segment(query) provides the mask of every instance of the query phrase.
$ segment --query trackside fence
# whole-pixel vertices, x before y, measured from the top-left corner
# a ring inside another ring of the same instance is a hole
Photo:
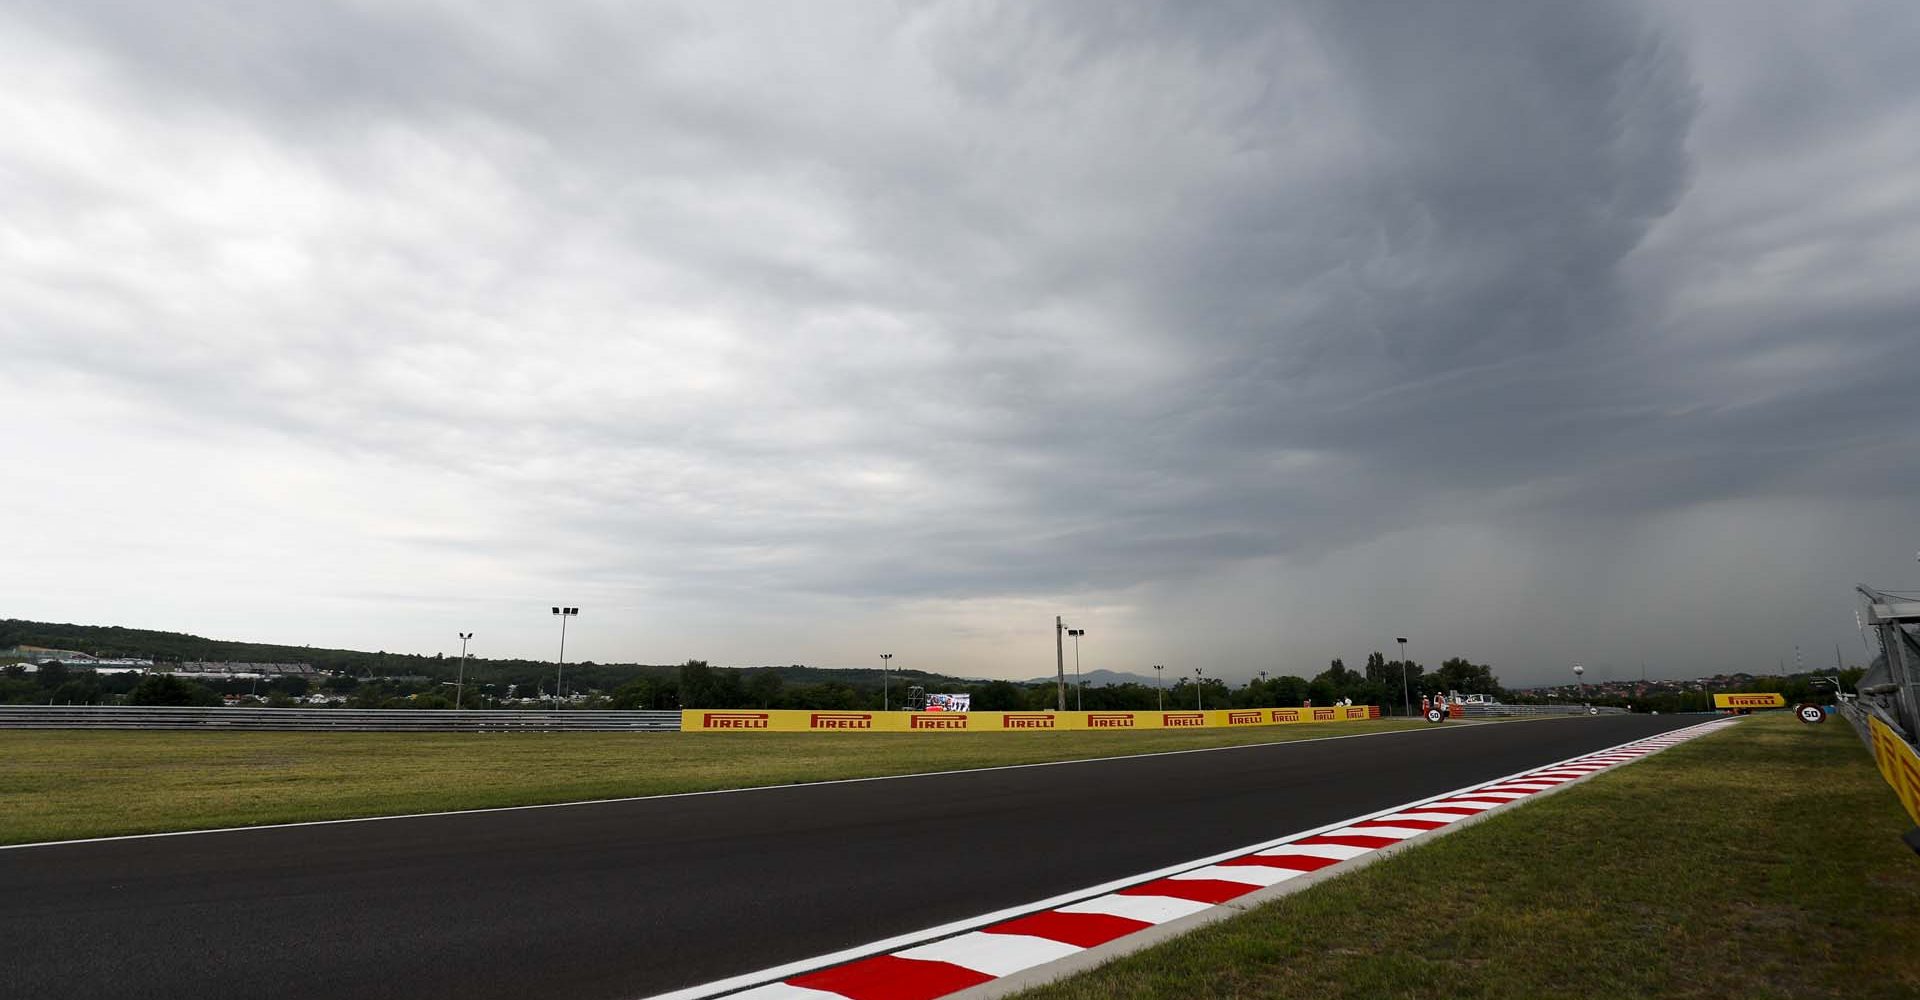
[[[1462,704],[1457,706],[1465,718],[1496,718],[1503,717],[1590,715],[1588,706],[1578,704],[1528,705],[1485,704]],[[1594,712],[1603,715],[1628,714],[1626,709],[1613,706],[1594,706]]]
[[[269,708],[114,706],[0,706],[0,729],[103,729],[148,730],[337,732],[621,732],[679,731],[681,715],[679,711],[547,711]]]

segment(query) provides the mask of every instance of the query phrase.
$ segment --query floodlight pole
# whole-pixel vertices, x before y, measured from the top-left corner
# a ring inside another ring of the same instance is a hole
[[[1396,640],[1401,647],[1403,674],[1403,715],[1411,717],[1410,698],[1410,688],[1408,682],[1408,666],[1406,646],[1409,639],[1399,636]]]
[[[1164,692],[1163,675],[1164,665],[1157,664],[1152,667],[1156,672],[1156,685],[1159,710],[1164,711]]]
[[[883,653],[879,656],[883,662],[883,711],[889,710],[889,696],[888,671],[893,653]]]
[[[562,683],[564,667],[564,656],[566,625],[569,618],[577,615],[580,610],[576,607],[552,607],[552,614],[560,617],[562,624],[560,639],[559,660],[557,665],[556,680],[555,710],[561,708],[563,693],[563,687]]]
[[[462,642],[462,649],[456,686],[456,711],[462,707],[462,700],[464,680],[464,666],[467,656],[467,644],[473,635],[473,633],[462,632],[458,634]]]
[[[1068,634],[1075,638],[1076,688],[1076,711],[1084,711],[1083,695],[1084,686],[1080,668],[1079,645],[1079,640],[1085,633],[1085,629],[1069,629]]]
[[[1202,668],[1195,668],[1196,680],[1196,710],[1204,711],[1202,700]]]
[[[1064,626],[1062,617],[1056,615],[1056,654],[1057,676],[1057,711],[1065,712],[1064,659]]]

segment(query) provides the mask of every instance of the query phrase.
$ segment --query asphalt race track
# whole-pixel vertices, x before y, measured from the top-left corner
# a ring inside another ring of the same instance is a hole
[[[102,998],[422,997],[495,998],[633,998],[710,981],[1032,901],[1313,827],[1702,721],[1690,716],[1610,717],[1440,728],[1346,739],[1048,766],[585,805],[0,850],[0,996]],[[636,753],[671,736],[636,736]]]

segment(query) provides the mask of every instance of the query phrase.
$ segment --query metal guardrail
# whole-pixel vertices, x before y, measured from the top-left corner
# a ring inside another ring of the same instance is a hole
[[[1575,704],[1533,705],[1484,704],[1470,703],[1460,705],[1463,715],[1468,718],[1518,717],[1525,716],[1574,716],[1590,714],[1587,706]],[[1612,706],[1594,706],[1598,715],[1628,714],[1626,709]]]
[[[116,706],[28,706],[0,706],[0,729],[87,729],[336,732],[622,732],[679,731],[681,715],[678,711],[555,711],[265,708]]]
[[[1873,746],[1868,720],[1870,716],[1878,715],[1884,723],[1889,721],[1887,714],[1870,703],[1864,703],[1857,699],[1840,701],[1836,706],[1837,713],[1849,723],[1870,754]]]

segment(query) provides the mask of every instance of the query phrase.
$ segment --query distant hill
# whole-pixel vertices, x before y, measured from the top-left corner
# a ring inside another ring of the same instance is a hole
[[[212,639],[185,633],[106,626],[0,619],[0,651],[23,645],[81,651],[99,657],[138,657],[164,663],[191,660],[239,662],[297,662],[360,676],[420,676],[451,681],[457,669],[457,657],[449,657]],[[836,683],[856,688],[882,688],[882,671],[878,668],[814,667],[796,664],[715,669],[749,671],[771,670],[790,684]],[[665,678],[678,674],[679,664],[599,663],[584,661],[566,664],[570,682],[610,689],[637,677]],[[552,661],[471,657],[467,663],[468,683],[536,683],[541,676],[551,683]],[[915,670],[893,670],[890,674],[893,686],[922,685],[932,691],[959,689],[984,682]]]
[[[1117,684],[1142,684],[1150,687],[1156,685],[1156,678],[1150,675],[1146,676],[1103,669],[1082,671],[1081,680],[1085,686],[1103,686]],[[1053,684],[1056,680],[1055,675],[1051,674],[1019,683],[1028,684]],[[1066,682],[1071,686],[1075,681],[1075,676],[1070,663],[1066,670]],[[1179,681],[1179,674],[1167,677],[1165,683],[1170,685]]]

